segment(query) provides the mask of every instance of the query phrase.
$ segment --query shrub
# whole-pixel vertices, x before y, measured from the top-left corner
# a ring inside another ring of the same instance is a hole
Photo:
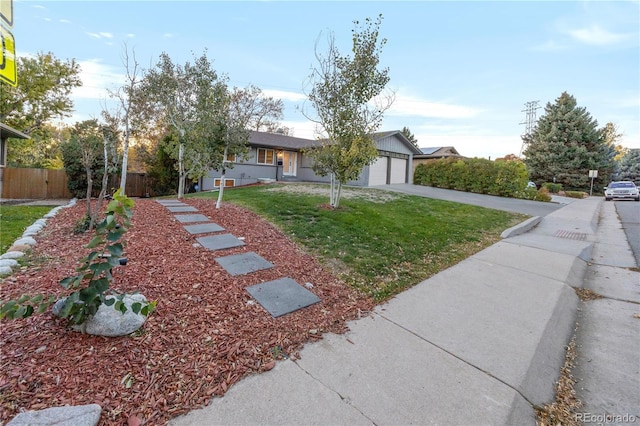
[[[565,196],[572,198],[582,199],[583,198],[586,196],[586,193],[582,191],[565,191]]]
[[[543,183],[542,187],[547,188],[549,191],[550,192],[555,194],[560,192],[562,189],[562,184],[558,183],[554,183],[546,182],[547,183]]]
[[[481,158],[471,159],[441,159],[418,165],[414,174],[414,184],[486,194],[510,197],[518,197],[527,185],[527,173],[524,164],[519,161],[492,161]]]
[[[552,197],[542,187],[539,191],[534,188],[527,188],[522,191],[516,192],[515,198],[531,200],[535,201],[550,202]]]

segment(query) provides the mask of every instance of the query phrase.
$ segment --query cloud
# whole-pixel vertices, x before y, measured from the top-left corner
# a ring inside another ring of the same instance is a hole
[[[65,19],[60,19],[59,22],[65,24],[71,24],[72,22],[72,21]]]
[[[108,98],[108,94],[107,89],[115,90],[124,83],[124,78],[123,74],[115,71],[113,67],[104,65],[99,59],[91,59],[78,62],[81,69],[80,76],[84,85],[73,90],[72,97],[78,99],[86,99],[103,100]]]
[[[111,39],[114,37],[112,33],[106,32],[97,32],[99,33],[91,32],[86,32],[86,34],[93,38],[100,39],[106,38],[107,39]]]
[[[618,44],[627,40],[631,37],[631,34],[617,33],[610,32],[602,28],[598,25],[591,25],[591,26],[579,29],[569,30],[567,32],[573,39],[586,44],[598,46],[604,46]]]
[[[265,95],[263,96],[271,97],[285,101],[297,102],[305,100],[307,98],[304,94],[297,92],[277,90],[266,89],[261,92]]]
[[[451,119],[462,118],[468,118],[473,117],[479,114],[481,110],[475,108],[447,103],[435,102],[404,95],[396,95],[395,101],[391,107],[387,112],[388,115],[401,116],[415,116],[433,118],[447,118]]]

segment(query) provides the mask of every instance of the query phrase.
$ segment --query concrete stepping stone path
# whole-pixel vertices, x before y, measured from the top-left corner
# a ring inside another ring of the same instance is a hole
[[[177,214],[173,216],[178,220],[178,221],[182,223],[201,222],[209,222],[210,220],[208,217],[202,214]]]
[[[184,227],[190,234],[194,234],[211,233],[223,231],[226,229],[212,222],[210,223],[206,223],[191,225],[184,225]]]
[[[173,213],[192,212],[196,212],[198,211],[195,207],[186,205],[182,206],[174,205],[176,206],[166,206],[166,207],[169,211]]]
[[[275,318],[279,317],[322,301],[321,299],[289,277],[279,279],[250,286],[245,289],[261,306]],[[191,234],[201,234],[221,232],[224,228],[210,221],[208,217],[202,214],[174,214],[176,213],[197,212],[197,209],[176,199],[156,200],[169,210],[180,223],[195,223],[191,225],[184,225],[185,230]],[[266,260],[253,251],[239,254],[215,258],[216,262],[232,276],[243,275],[262,270],[273,268],[274,264]],[[246,245],[243,241],[230,233],[204,236],[196,238],[199,244],[210,251],[223,250]]]
[[[254,299],[275,318],[295,311],[321,301],[317,296],[300,285],[296,281],[289,277],[285,277],[272,281],[262,283],[251,286],[245,288]]]
[[[231,234],[221,234],[209,236],[196,238],[196,239],[201,245],[209,250],[221,250],[236,247],[243,246],[244,242],[239,239]]]
[[[242,275],[274,267],[275,266],[254,252],[245,253],[221,257],[214,259],[232,276]]]

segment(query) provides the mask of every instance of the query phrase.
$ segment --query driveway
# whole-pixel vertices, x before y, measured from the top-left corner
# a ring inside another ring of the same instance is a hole
[[[528,200],[524,200],[502,197],[443,189],[411,184],[393,184],[387,185],[374,186],[378,188],[413,195],[474,205],[483,207],[535,216],[542,217],[562,207],[564,203],[554,202],[547,203]]]

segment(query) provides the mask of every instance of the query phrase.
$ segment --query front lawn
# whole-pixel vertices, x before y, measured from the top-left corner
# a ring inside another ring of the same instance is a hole
[[[339,209],[333,210],[327,207],[329,190],[328,186],[307,184],[273,184],[227,189],[224,193],[224,202],[234,202],[264,217],[317,257],[349,284],[381,301],[386,299],[453,265],[499,240],[502,231],[524,220],[527,216],[468,205],[365,188],[345,188]],[[217,198],[217,192],[191,194],[187,197]]]
[[[42,218],[46,214],[54,207],[50,206],[30,206],[2,205],[0,208],[0,254],[5,253],[15,240],[21,237],[25,229],[38,219]]]

